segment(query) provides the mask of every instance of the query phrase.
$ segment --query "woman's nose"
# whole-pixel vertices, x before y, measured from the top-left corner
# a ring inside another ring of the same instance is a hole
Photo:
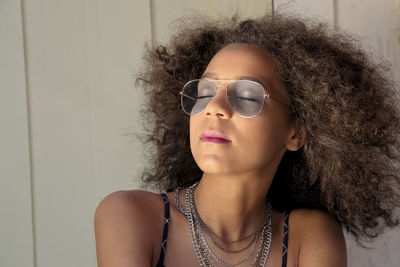
[[[205,109],[205,113],[207,117],[211,117],[215,116],[222,119],[226,119],[231,118],[233,114],[233,110],[228,100],[227,95],[226,88],[218,87],[216,93],[213,98],[207,105]]]

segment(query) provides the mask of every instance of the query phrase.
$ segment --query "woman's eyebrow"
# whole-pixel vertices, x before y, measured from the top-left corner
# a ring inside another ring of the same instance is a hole
[[[211,73],[207,72],[209,73],[205,73],[200,77],[203,78],[209,78],[218,80],[218,76],[216,74],[212,73]]]
[[[262,85],[265,83],[260,80],[260,79],[250,76],[238,76],[233,78],[235,79],[220,79],[219,76],[214,73],[207,72],[202,75],[201,78],[208,78],[218,80],[250,80],[258,83]]]
[[[248,80],[256,82],[262,85],[265,83],[263,82],[257,78],[249,76],[241,76],[239,77],[234,77],[238,80]]]

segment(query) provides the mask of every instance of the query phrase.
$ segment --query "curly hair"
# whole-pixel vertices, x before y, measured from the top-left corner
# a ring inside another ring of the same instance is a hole
[[[141,177],[144,184],[151,184],[161,190],[170,191],[178,187],[185,187],[200,179],[203,173],[196,164],[191,153],[189,142],[189,117],[181,110],[179,93],[186,82],[200,77],[214,55],[222,48],[233,43],[244,43],[256,45],[264,49],[273,60],[291,100],[289,111],[291,120],[295,121],[297,129],[306,133],[306,144],[296,152],[287,151],[281,161],[268,194],[268,198],[274,208],[281,211],[297,208],[316,208],[325,210],[334,215],[341,225],[357,239],[370,240],[379,235],[385,227],[396,227],[399,223],[397,209],[400,205],[400,138],[400,119],[399,98],[394,80],[387,77],[388,71],[384,64],[374,63],[351,35],[335,31],[328,24],[276,14],[253,19],[241,19],[238,15],[216,21],[191,17],[189,24],[186,19],[167,45],[147,46],[142,70],[137,80],[145,90],[146,99],[141,112],[145,120],[145,142],[155,150],[149,156],[152,171],[146,170]]]

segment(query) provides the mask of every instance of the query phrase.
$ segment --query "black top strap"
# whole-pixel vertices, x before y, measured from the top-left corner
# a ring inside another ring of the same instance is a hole
[[[168,197],[163,193],[159,195],[161,195],[164,201],[165,206],[164,219],[164,225],[162,242],[161,247],[161,253],[158,261],[156,266],[159,267],[165,267],[164,264],[164,260],[166,249],[167,242],[168,228],[169,223],[170,219],[170,215],[169,202]]]
[[[289,211],[285,213],[284,223],[283,240],[282,258],[282,267],[286,267],[287,263],[288,242],[288,238],[289,220],[289,215],[290,211]]]

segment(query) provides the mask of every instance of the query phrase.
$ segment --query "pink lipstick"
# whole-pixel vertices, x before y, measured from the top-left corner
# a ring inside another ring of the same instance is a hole
[[[227,137],[221,133],[217,131],[203,131],[201,135],[200,139],[202,142],[219,143],[228,143],[232,141]]]

